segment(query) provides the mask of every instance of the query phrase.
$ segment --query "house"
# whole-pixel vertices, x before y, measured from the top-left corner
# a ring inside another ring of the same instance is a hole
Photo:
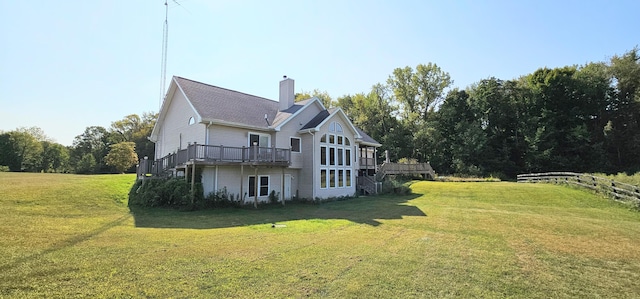
[[[294,197],[311,199],[350,196],[360,192],[375,193],[376,149],[380,144],[354,125],[340,108],[326,108],[317,97],[294,103],[294,80],[286,77],[280,82],[279,102],[179,77],[174,75],[159,114],[158,119],[149,139],[155,143],[155,156],[152,160],[147,157],[140,163],[139,176],[156,175],[186,176],[195,180],[201,179],[205,195],[223,189],[242,197],[245,202],[267,202],[272,191],[281,199],[289,200]]]

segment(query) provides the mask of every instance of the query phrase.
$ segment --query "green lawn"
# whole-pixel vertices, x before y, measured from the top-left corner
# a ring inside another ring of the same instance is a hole
[[[574,298],[640,298],[640,212],[588,192],[550,184],[418,182],[412,185],[414,195],[403,197],[388,196],[361,198],[318,205],[295,204],[257,210],[227,209],[212,211],[184,212],[159,209],[130,211],[126,204],[126,196],[135,176],[128,175],[79,176],[75,175],[0,173],[0,298],[87,297],[213,298],[236,297],[254,298],[311,297],[358,298],[457,297]]]

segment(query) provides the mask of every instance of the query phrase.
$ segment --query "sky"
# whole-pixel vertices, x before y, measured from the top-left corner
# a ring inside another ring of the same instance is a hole
[[[287,1],[283,0],[261,1],[168,0],[168,36],[166,86],[173,75],[276,100],[282,75],[295,79],[295,92],[325,91],[334,97],[370,91],[372,85],[385,82],[395,68],[434,62],[454,80],[453,87],[464,88],[485,78],[514,79],[543,67],[550,68],[604,61],[627,52],[640,44],[640,1],[499,1],[359,0]],[[166,9],[164,0],[94,0],[88,1],[0,0],[0,131],[9,131],[21,127],[40,127],[48,137],[67,146],[89,126],[108,126],[128,115],[158,111],[163,97],[161,67],[163,32]]]

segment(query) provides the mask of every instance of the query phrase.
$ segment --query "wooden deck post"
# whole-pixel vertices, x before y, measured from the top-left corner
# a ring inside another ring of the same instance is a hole
[[[244,183],[243,185],[244,173],[244,165],[242,164],[240,165],[241,169],[240,168],[241,172],[240,185],[240,190],[241,204],[244,205],[244,194],[243,189]]]
[[[194,204],[195,198],[195,175],[196,169],[195,160],[192,165],[191,180],[191,203]]]
[[[285,188],[285,169],[283,166],[282,171],[281,189],[281,197],[280,195],[282,202],[283,207],[285,204],[285,192],[284,194]]]
[[[255,167],[254,176],[254,208],[257,208],[258,204],[258,196],[259,192],[258,187],[259,186],[258,181],[258,169],[259,168]]]

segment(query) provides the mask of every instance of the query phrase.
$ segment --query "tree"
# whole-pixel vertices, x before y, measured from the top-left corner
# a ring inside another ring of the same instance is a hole
[[[135,151],[135,143],[131,142],[119,142],[121,143],[114,144],[110,146],[111,148],[109,152],[105,158],[106,164],[114,167],[119,171],[117,172],[123,173],[134,165],[138,162],[138,156]]]
[[[614,164],[616,169],[623,170],[630,172],[640,171],[640,137],[640,55],[638,47],[635,48],[620,56],[616,55],[611,58],[609,69],[610,74],[613,79],[614,85],[615,98],[611,102],[609,109],[611,116],[605,127],[607,147],[610,159]]]
[[[443,98],[445,88],[450,87],[453,82],[448,73],[443,71],[434,63],[420,64],[416,67],[415,73],[410,66],[403,68],[396,68],[386,82],[393,92],[395,99],[401,106],[403,119],[413,120],[417,117],[427,120],[427,114],[437,106]]]
[[[75,168],[75,172],[79,174],[87,174],[94,173],[96,168],[96,164],[97,164],[94,157],[91,153],[85,153],[76,163]]]
[[[397,120],[394,115],[395,108],[392,104],[387,88],[381,84],[377,84],[372,87],[370,92],[366,94],[360,93],[353,95],[346,95],[337,99],[338,100],[334,103],[346,113],[356,126],[365,131],[373,138],[382,144],[381,151],[389,150],[390,158],[396,160],[399,156],[401,150],[405,147],[405,143],[401,140],[405,135],[399,132],[400,128]]]
[[[15,145],[12,140],[10,132],[4,132],[0,134],[0,166],[6,166],[12,171],[19,171],[21,168],[21,162],[18,156],[18,152],[15,147]]]
[[[327,109],[333,106],[333,101],[330,95],[325,91],[320,91],[319,89],[315,89],[311,92],[302,91],[301,93],[297,93],[296,92],[294,101],[297,102],[309,99],[313,97],[316,97],[320,99],[322,103]]]
[[[109,151],[109,147],[112,143],[112,139],[111,135],[104,127],[98,126],[92,126],[86,128],[83,134],[76,136],[73,142],[72,149],[70,155],[70,162],[76,169],[77,173],[79,168],[82,173],[86,173],[107,172],[111,171],[104,161],[104,158]],[[84,157],[88,154],[92,155],[95,168],[90,171],[86,168],[90,163],[88,163],[88,158]]]
[[[155,113],[145,112],[141,117],[136,114],[127,115],[121,120],[112,122],[110,129],[112,143],[117,143],[126,141],[135,143],[136,152],[139,157],[153,157],[155,153],[155,144],[148,139],[152,131],[159,114]]]
[[[66,172],[69,160],[69,150],[64,146],[60,144],[47,141],[43,141],[41,142],[43,150],[42,156],[41,165],[39,170],[46,172]]]
[[[393,102],[398,104],[400,111],[398,115],[400,119],[401,129],[397,131],[403,133],[405,148],[403,158],[414,158],[420,161],[429,161],[433,152],[433,144],[436,133],[431,129],[433,118],[430,116],[442,99],[444,90],[450,86],[453,82],[450,78],[449,74],[441,70],[436,64],[428,63],[427,65],[419,64],[414,72],[412,67],[396,68],[387,81],[387,86],[393,96]]]
[[[7,133],[8,135],[2,139],[4,140],[3,150],[7,150],[6,155],[15,161],[9,163],[10,171],[36,171],[40,165],[42,150],[42,146],[39,139],[43,140],[47,139],[41,129],[37,127],[28,128],[22,127]]]

